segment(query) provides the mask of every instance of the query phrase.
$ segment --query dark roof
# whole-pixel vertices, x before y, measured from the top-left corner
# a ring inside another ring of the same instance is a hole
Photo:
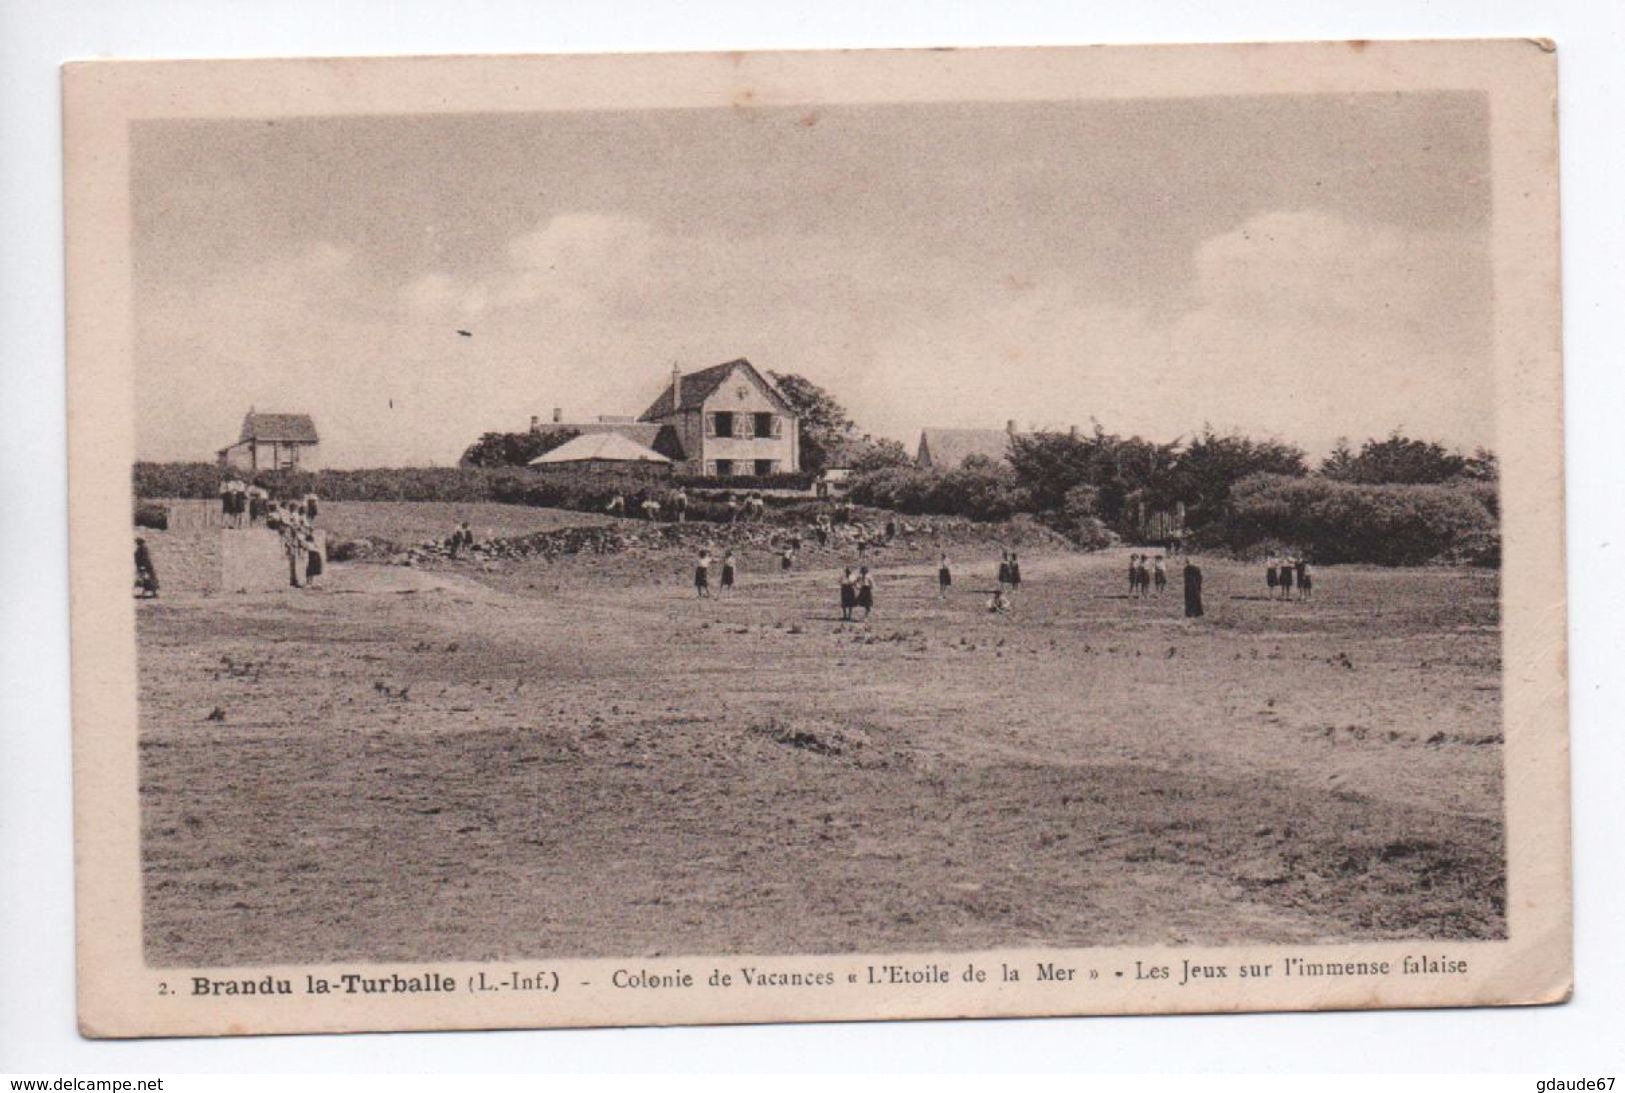
[[[675,460],[681,460],[686,458],[675,426],[649,422],[609,422],[569,423],[552,423],[545,427],[548,431],[569,430],[584,436],[611,434],[618,435]]]
[[[1002,429],[952,428],[924,428],[922,432],[916,460],[919,465],[950,469],[958,466],[972,456],[984,456],[996,462],[1003,462],[1009,453],[1010,432]]]
[[[318,444],[318,436],[311,417],[307,414],[281,414],[259,413],[250,411],[244,419],[238,443],[250,440],[305,443]]]
[[[742,366],[747,369],[771,396],[788,413],[791,408],[776,387],[744,357],[681,376],[679,410],[699,408],[736,368]],[[640,417],[640,421],[652,421],[673,413],[671,384],[668,378],[660,395]]]

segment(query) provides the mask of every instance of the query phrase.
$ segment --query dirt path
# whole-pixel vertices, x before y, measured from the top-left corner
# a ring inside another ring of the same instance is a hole
[[[954,596],[937,597],[934,565],[879,565],[879,606],[868,623],[840,623],[830,568],[784,574],[751,560],[734,593],[696,602],[684,558],[657,558],[638,584],[604,577],[588,558],[487,568],[334,566],[322,591],[141,605],[147,948],[156,963],[875,949],[1498,935],[1502,919],[1498,654],[1493,577],[1457,571],[1326,570],[1314,606],[1264,602],[1251,571],[1208,562],[1208,618],[1187,623],[1175,594],[1143,602],[1123,597],[1118,556],[1033,556],[1011,617],[982,610],[991,566],[957,558]]]

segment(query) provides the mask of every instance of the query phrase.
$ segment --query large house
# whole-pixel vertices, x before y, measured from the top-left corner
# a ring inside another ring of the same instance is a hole
[[[319,438],[311,416],[306,414],[259,413],[251,409],[245,416],[238,441],[216,452],[220,468],[246,472],[286,470],[313,470],[319,468]]]
[[[615,434],[671,462],[677,474],[725,478],[799,472],[801,466],[798,417],[777,387],[748,361],[742,358],[686,374],[674,365],[669,382],[637,420],[604,416],[586,423],[565,422],[561,411],[555,410],[550,430],[566,429],[588,436]],[[539,431],[544,427],[533,417],[531,431]],[[617,452],[624,457],[630,450],[618,445]]]

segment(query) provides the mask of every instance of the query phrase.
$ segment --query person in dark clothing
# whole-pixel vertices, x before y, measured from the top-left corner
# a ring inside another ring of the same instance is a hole
[[[1291,600],[1292,598],[1295,570],[1293,557],[1287,556],[1282,559],[1278,576],[1281,594],[1281,598],[1285,600]]]
[[[1019,590],[1022,578],[1019,561],[1016,552],[1012,551],[1009,556],[1009,583],[1011,592]]]
[[[1140,556],[1136,553],[1132,553],[1129,558],[1128,575],[1130,583],[1130,596],[1137,594],[1139,585],[1139,564]]]
[[[137,537],[135,541],[134,559],[135,563],[137,582],[141,589],[141,598],[157,598],[159,591],[159,585],[154,566],[145,539]]]
[[[952,583],[952,575],[950,563],[947,554],[943,553],[940,559],[938,575],[939,589],[939,597],[948,595]]]
[[[1137,566],[1136,577],[1139,597],[1144,598],[1150,594],[1151,574],[1149,565],[1150,555],[1141,555]]]
[[[874,603],[874,583],[867,567],[861,567],[857,581],[857,606],[865,611],[866,620],[872,611]]]
[[[1202,595],[1203,574],[1200,568],[1192,559],[1187,559],[1184,569],[1185,615],[1188,618],[1202,617],[1204,613]]]
[[[853,621],[853,610],[856,605],[856,582],[851,567],[846,567],[840,580],[840,602],[842,614],[842,621]]]
[[[1156,592],[1160,597],[1164,592],[1167,584],[1167,577],[1164,558],[1160,553],[1153,561],[1153,575]]]
[[[316,578],[322,574],[324,565],[322,554],[313,535],[306,533],[304,539],[306,554],[305,581],[307,586],[313,585]]]
[[[694,585],[697,597],[702,598],[709,598],[709,573],[711,562],[711,558],[708,551],[702,551],[696,563],[694,574]]]
[[[735,558],[732,551],[727,551],[723,558],[721,578],[721,586],[723,590],[730,590],[734,587],[736,572]]]
[[[1300,556],[1295,565],[1300,600],[1310,599],[1312,595],[1312,576],[1306,559]]]
[[[998,570],[997,579],[998,586],[1001,591],[1011,583],[1011,568],[1009,555],[1007,551],[1001,551],[1001,559]]]

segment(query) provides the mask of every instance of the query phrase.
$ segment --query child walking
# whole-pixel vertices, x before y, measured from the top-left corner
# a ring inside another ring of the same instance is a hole
[[[694,582],[697,598],[709,598],[709,570],[711,563],[711,558],[708,551],[702,551],[698,558],[694,573]]]
[[[865,613],[864,618],[868,618],[872,611],[874,603],[874,583],[867,567],[860,567],[857,583],[857,606],[863,609]]]

